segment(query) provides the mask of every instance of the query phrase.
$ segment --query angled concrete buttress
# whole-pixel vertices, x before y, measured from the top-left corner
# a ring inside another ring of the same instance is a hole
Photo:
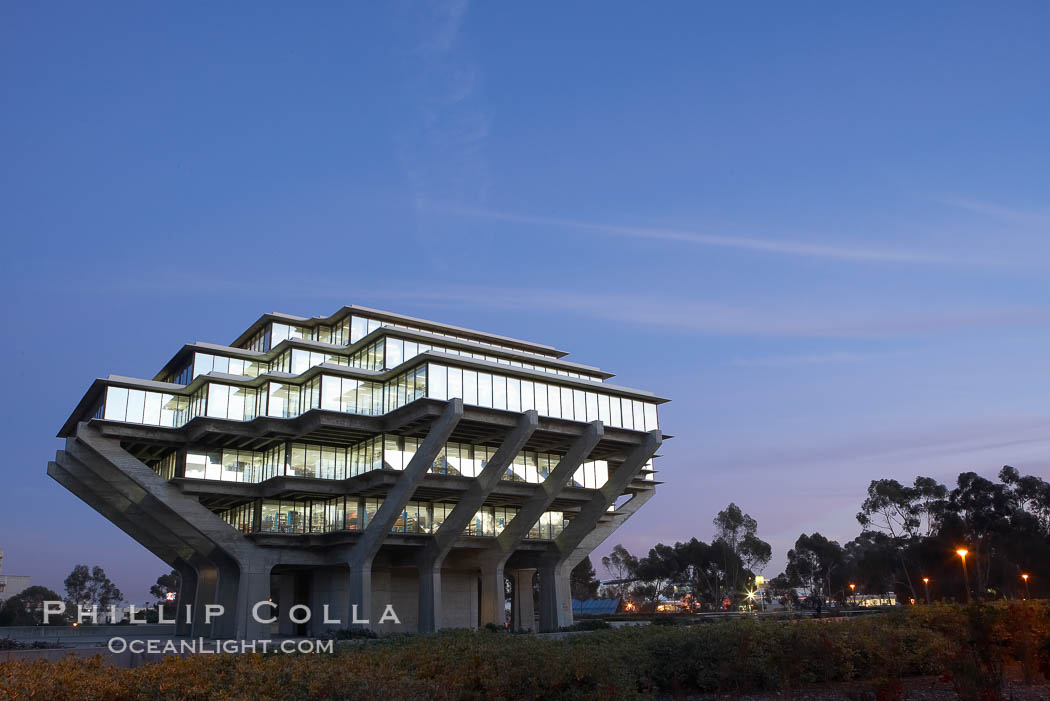
[[[412,497],[416,489],[451,435],[463,415],[463,399],[456,398],[448,401],[440,416],[434,420],[426,436],[412,458],[402,471],[395,484],[384,497],[383,503],[348,554],[347,561],[349,568],[349,606],[352,622],[368,620],[367,624],[355,623],[355,625],[375,626],[372,596],[372,563],[384,540]]]
[[[501,625],[505,614],[504,565],[535,523],[554,501],[578,468],[585,462],[604,435],[603,425],[597,421],[589,424],[585,432],[575,439],[567,452],[532,496],[523,505],[495,540],[495,545],[480,556],[482,574],[481,598],[482,602],[481,619],[482,625],[490,623]],[[520,624],[522,619],[518,617],[516,621]]]
[[[164,479],[120,447],[119,442],[102,436],[91,425],[80,423],[75,436],[67,440],[66,453],[93,470],[97,476],[129,501],[141,507],[141,514],[159,524],[156,532],[166,531],[190,546],[195,553],[185,561],[196,570],[194,618],[203,617],[205,604],[221,604],[226,612],[214,620],[209,632],[194,621],[194,635],[199,630],[210,637],[253,639],[268,637],[268,627],[252,617],[252,603],[269,599],[269,575],[275,563],[318,565],[323,561],[314,554],[297,549],[258,547],[214,513]]]
[[[540,584],[540,631],[553,631],[572,624],[571,593],[569,587],[569,576],[573,567],[650,497],[635,502],[637,495],[626,503],[634,505],[620,521],[611,520],[615,525],[611,530],[605,529],[592,536],[600,519],[609,516],[608,510],[657,451],[663,440],[661,431],[649,431],[644,441],[630,452],[624,461],[610,475],[607,481],[582,508],[553,542],[543,557],[539,568]],[[586,549],[581,547],[586,541],[592,546]]]
[[[418,557],[419,575],[419,632],[432,632],[438,630],[441,624],[441,565],[453,546],[482,506],[485,500],[499,484],[507,469],[526,444],[538,426],[538,413],[533,409],[522,414],[516,426],[507,435],[483,470],[470,484],[433,538],[429,540]]]

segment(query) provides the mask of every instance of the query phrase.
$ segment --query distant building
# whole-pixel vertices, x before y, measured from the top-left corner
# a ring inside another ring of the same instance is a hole
[[[897,605],[897,599],[894,592],[887,592],[883,594],[858,594],[849,598],[848,600],[858,606],[870,607],[891,606]]]
[[[30,586],[30,577],[24,576],[7,575],[3,574],[3,566],[4,552],[0,549],[0,602],[19,594]]]

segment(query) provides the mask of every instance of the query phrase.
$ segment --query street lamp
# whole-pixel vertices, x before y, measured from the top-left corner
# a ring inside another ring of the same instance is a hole
[[[853,600],[853,605],[856,606],[855,591],[856,586],[854,583],[850,583],[849,586],[851,590],[851,596]]]
[[[929,581],[930,581],[929,577],[923,577],[922,580],[924,584],[926,601],[928,606],[930,602],[929,585]]]
[[[1029,579],[1029,575],[1026,573],[1021,575],[1022,579],[1024,580],[1026,592],[1026,598],[1030,600]]]
[[[960,548],[955,551],[961,557],[964,576],[964,585],[966,592],[966,599],[968,604],[972,603],[971,595],[969,587],[968,575],[966,563],[966,556],[969,551],[965,548]]]

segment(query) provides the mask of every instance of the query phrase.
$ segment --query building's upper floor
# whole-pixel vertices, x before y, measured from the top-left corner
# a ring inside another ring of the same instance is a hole
[[[309,319],[272,314],[265,315],[228,346],[199,343],[185,345],[152,380],[113,376],[95,381],[59,435],[69,435],[78,421],[94,418],[177,428],[198,417],[248,421],[261,416],[293,418],[313,409],[377,416],[424,397],[443,400],[460,397],[466,404],[515,412],[535,410],[542,416],[577,421],[602,421],[606,426],[642,431],[658,429],[657,405],[667,401],[648,392],[604,382],[613,376],[596,368],[563,360],[565,352],[547,346],[349,305],[330,317]]]
[[[450,340],[466,341],[497,350],[524,352],[540,357],[558,359],[568,353],[546,345],[364,307],[347,305],[328,317],[307,318],[283,314],[265,314],[236,339],[231,345],[261,351],[269,350],[271,346],[288,338],[298,338],[342,346],[354,344],[368,334],[383,326],[394,326],[421,331]]]

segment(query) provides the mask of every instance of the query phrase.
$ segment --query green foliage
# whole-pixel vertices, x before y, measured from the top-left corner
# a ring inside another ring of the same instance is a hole
[[[793,586],[806,588],[817,602],[818,611],[824,599],[834,594],[833,576],[845,565],[844,551],[837,541],[830,540],[818,533],[807,535],[803,533],[798,538],[793,549],[788,551],[788,563],[785,574]]]
[[[162,603],[166,601],[166,597],[169,592],[178,592],[180,580],[180,576],[177,570],[172,569],[170,573],[158,576],[155,584],[150,587],[150,594]]]
[[[9,637],[2,637],[0,640],[0,651],[12,650],[41,649],[59,649],[64,647],[62,644],[45,641],[40,641],[26,642],[13,639]]]
[[[597,579],[593,565],[589,556],[577,563],[570,573],[570,586],[572,598],[583,601],[587,599],[596,597],[601,582]]]
[[[59,601],[60,597],[57,593],[43,586],[35,585],[27,588],[17,595],[6,600],[0,608],[0,626],[16,626],[41,625],[43,620],[42,606],[44,601]],[[50,620],[54,623],[63,623],[58,616],[52,616]]]
[[[572,626],[566,626],[561,628],[562,631],[589,631],[609,629],[612,626],[606,620],[600,619],[586,619],[575,622]]]
[[[318,636],[322,639],[343,640],[377,639],[380,636],[374,631],[363,628],[343,628],[326,632]]]
[[[874,593],[894,591],[901,600],[944,599],[967,600],[967,590],[973,598],[1026,597],[1030,594],[1020,575],[1030,574],[1031,596],[1046,595],[1046,583],[1050,581],[1050,484],[1036,476],[1023,476],[1013,467],[1003,466],[997,483],[970,471],[959,474],[952,489],[928,477],[917,477],[911,487],[888,479],[872,481],[857,518],[864,530],[858,538],[845,545],[846,565],[831,588],[839,591],[845,582],[857,582],[859,591]],[[966,580],[955,552],[958,547],[968,548]]]
[[[73,569],[70,574],[64,581],[68,602],[74,605],[93,606],[104,608],[118,604],[123,600],[123,595],[104,572],[103,568],[96,566],[90,569],[86,565],[78,564]]]
[[[614,579],[621,580],[634,579],[639,563],[639,559],[628,551],[624,546],[617,544],[609,555],[602,557],[601,562],[604,569],[611,574]],[[627,586],[620,584],[615,587],[616,594],[622,596],[627,593]]]
[[[553,639],[540,636],[491,635],[485,632],[451,631],[432,635],[385,638],[360,645],[336,645],[336,658],[326,655],[203,655],[187,658],[171,658],[135,669],[115,669],[95,660],[68,658],[60,662],[12,662],[0,664],[0,698],[94,699],[243,699],[279,691],[281,699],[535,699],[633,699],[711,694],[738,695],[776,691],[788,696],[809,684],[846,683],[851,699],[893,699],[900,691],[902,678],[940,674],[967,698],[971,688],[991,699],[1005,665],[1035,659],[1033,673],[1050,671],[1050,613],[1045,605],[1012,603],[974,607],[944,606],[914,607],[890,614],[843,621],[779,621],[740,617],[701,626],[636,626]]]

